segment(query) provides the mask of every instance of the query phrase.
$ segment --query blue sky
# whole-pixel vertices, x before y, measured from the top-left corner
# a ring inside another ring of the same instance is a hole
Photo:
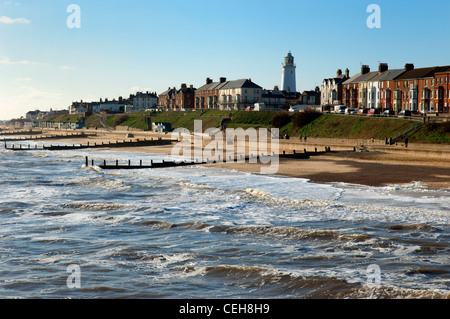
[[[387,62],[390,68],[402,68],[405,63],[414,63],[416,67],[421,67],[450,64],[449,22],[450,0],[415,1],[399,0],[317,0],[313,1],[293,0],[278,1],[268,0],[194,0],[190,1],[172,0],[123,0],[111,1],[89,0],[0,0],[0,120],[23,116],[27,111],[37,109],[43,110],[68,108],[72,101],[125,97],[140,90],[162,92],[169,87],[178,87],[183,83],[200,87],[208,76],[216,80],[223,76],[229,79],[249,78],[264,88],[271,89],[276,85],[281,86],[281,63],[288,50],[294,55],[297,68],[297,91],[309,90],[320,84],[324,78],[334,76],[338,68],[349,68],[351,75],[358,73],[362,64],[368,64],[374,71],[380,62]],[[71,3],[81,7],[81,29],[69,29],[65,22],[70,14],[65,11]],[[381,9],[381,29],[368,29],[366,22],[370,14],[366,10],[370,4],[377,4]]]

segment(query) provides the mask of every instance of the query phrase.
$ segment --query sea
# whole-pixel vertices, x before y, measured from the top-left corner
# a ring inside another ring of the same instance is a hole
[[[450,295],[450,226],[450,189],[428,189],[419,181],[408,184],[373,187],[342,183],[315,184],[305,179],[241,172],[236,170],[202,166],[127,170],[104,170],[96,166],[85,166],[86,155],[96,163],[104,161],[143,162],[175,159],[169,155],[99,150],[95,149],[56,151],[33,150],[21,151],[8,150],[0,146],[0,298],[5,299],[117,299],[411,299],[447,299]]]

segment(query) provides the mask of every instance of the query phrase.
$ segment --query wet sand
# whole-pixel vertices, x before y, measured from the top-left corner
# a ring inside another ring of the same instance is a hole
[[[340,182],[373,186],[379,186],[397,184],[420,183],[424,186],[431,188],[443,188],[450,189],[450,159],[429,157],[426,152],[410,154],[387,149],[375,150],[364,152],[341,151],[334,153],[328,153],[318,156],[314,156],[308,159],[290,159],[280,158],[277,174],[281,175],[308,179],[312,182],[321,183],[336,183]],[[117,131],[111,132],[98,132],[98,135],[84,138],[64,139],[60,142],[69,143],[98,143],[118,140],[131,139],[125,137],[129,133],[133,133],[135,138],[156,138],[171,139],[171,134],[151,133],[140,133]],[[171,154],[173,145],[171,146],[154,146],[111,148],[102,148],[98,151],[108,150],[130,152],[142,152],[152,154]],[[214,163],[207,166],[225,168],[248,172],[261,173],[262,164],[238,163]],[[434,145],[425,147],[440,149],[438,148],[450,149],[448,145],[440,146]],[[351,146],[353,141],[343,141],[341,146]],[[419,149],[420,145],[410,144],[410,149]],[[327,145],[325,141],[321,141],[322,145]],[[299,150],[305,145],[299,145]],[[283,146],[280,142],[280,151]],[[42,143],[47,144],[44,140]]]

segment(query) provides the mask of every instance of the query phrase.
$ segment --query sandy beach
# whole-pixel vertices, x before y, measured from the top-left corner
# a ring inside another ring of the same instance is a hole
[[[327,153],[307,159],[292,159],[280,158],[277,175],[304,178],[316,183],[335,183],[339,182],[375,186],[398,184],[419,183],[423,186],[431,188],[443,188],[450,189],[450,158],[437,152],[445,151],[450,153],[450,145],[409,145],[409,152],[405,152],[403,145],[386,149],[380,144],[379,148],[373,147],[366,152],[350,151],[351,147],[361,142],[353,141],[335,141],[320,139],[309,139],[308,143],[297,143],[293,141],[280,141],[280,153],[285,149],[296,147],[300,150],[320,147],[332,144],[334,148],[341,146],[349,150]],[[71,143],[97,143],[121,140],[132,140],[126,134],[132,133],[134,139],[141,138],[157,138],[170,139],[172,135],[149,132],[99,131],[96,136],[91,136],[83,138],[61,139],[60,142]],[[151,146],[114,148],[113,151],[140,152],[151,154],[170,154],[172,150],[173,146]],[[206,164],[211,167],[217,167],[249,172],[260,173],[263,164],[237,163],[225,163]],[[38,143],[49,144],[52,142],[43,140]],[[98,151],[113,150],[108,148],[102,148]],[[51,131],[52,134],[62,134],[58,131]]]

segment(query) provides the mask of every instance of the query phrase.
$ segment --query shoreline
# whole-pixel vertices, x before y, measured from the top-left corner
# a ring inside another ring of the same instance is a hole
[[[450,189],[450,159],[428,156],[425,150],[422,155],[416,152],[421,146],[411,144],[407,152],[403,149],[386,149],[382,145],[367,152],[342,151],[335,153],[327,153],[307,159],[294,159],[280,158],[278,171],[275,175],[308,179],[312,183],[328,184],[333,183],[345,183],[379,187],[381,186],[419,183],[431,189]],[[116,140],[131,139],[125,136],[129,133],[135,134],[135,138],[148,137],[159,137],[170,139],[170,134],[166,134],[150,132],[132,132],[122,131],[102,132],[98,131],[96,136],[68,139],[55,139],[51,142],[73,143],[77,144],[91,142],[101,143]],[[160,146],[120,147],[97,149],[101,151],[134,152],[152,154],[170,154],[174,145]],[[263,166],[268,166],[260,163],[256,164],[245,163],[223,162],[224,163],[205,164],[205,166],[229,169],[245,172],[260,173]],[[324,140],[316,141],[310,138],[313,142],[303,143],[297,143],[299,148],[331,144],[340,145],[344,148],[355,145],[355,141],[348,141]],[[450,146],[431,145],[427,148],[435,153],[439,150],[445,152],[450,151]],[[296,145],[295,141],[280,140],[280,153],[284,144]],[[56,133],[53,129],[50,133]],[[45,140],[40,142],[45,144]]]

